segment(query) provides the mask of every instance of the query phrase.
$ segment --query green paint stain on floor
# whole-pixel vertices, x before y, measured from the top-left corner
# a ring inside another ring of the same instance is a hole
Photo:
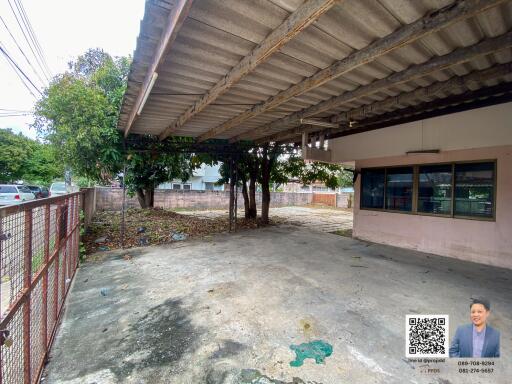
[[[294,351],[296,355],[295,360],[290,362],[291,367],[297,367],[302,366],[305,359],[310,358],[314,359],[317,364],[321,364],[325,362],[325,358],[331,355],[333,350],[332,346],[325,342],[320,340],[316,340],[308,343],[303,343],[299,345],[291,345],[290,349]]]

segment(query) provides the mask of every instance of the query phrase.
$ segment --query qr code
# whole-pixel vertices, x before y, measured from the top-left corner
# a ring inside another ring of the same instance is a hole
[[[448,315],[406,315],[406,357],[412,358],[415,357],[448,357]]]

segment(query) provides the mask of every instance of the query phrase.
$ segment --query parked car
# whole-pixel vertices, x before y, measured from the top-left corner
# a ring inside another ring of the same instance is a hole
[[[50,196],[50,194],[49,189],[50,188],[42,186],[44,187],[41,187],[42,198],[46,198]]]
[[[29,185],[27,186],[34,194],[36,198],[44,198],[49,197],[49,191],[47,187],[42,187]]]
[[[2,184],[0,187],[0,205],[9,205],[18,204],[35,199],[35,196],[27,186],[21,185],[12,185]]]
[[[51,197],[57,196],[64,195],[70,192],[67,187],[65,182],[55,182],[51,184],[49,192]]]

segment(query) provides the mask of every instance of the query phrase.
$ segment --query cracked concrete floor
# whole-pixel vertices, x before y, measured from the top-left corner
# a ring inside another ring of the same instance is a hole
[[[512,375],[512,285],[512,271],[385,246],[372,244],[301,227],[283,225],[214,236],[209,239],[104,253],[99,261],[85,263],[78,271],[69,296],[64,319],[55,342],[43,382],[52,384],[169,383],[267,384],[272,383],[436,383],[507,383]],[[434,366],[440,373],[424,374],[419,365],[405,360],[405,315],[437,313],[450,315],[450,331],[453,336],[456,326],[469,321],[468,300],[475,294],[491,297],[493,304],[491,324],[501,331],[501,352],[504,357],[495,361],[494,374],[459,374],[456,358]],[[295,356],[289,346],[322,339],[334,349],[322,365],[309,358],[299,367],[289,366]]]

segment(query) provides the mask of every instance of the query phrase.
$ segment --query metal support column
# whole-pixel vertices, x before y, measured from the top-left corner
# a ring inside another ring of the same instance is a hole
[[[125,246],[125,221],[126,199],[126,155],[127,157],[126,150],[126,141],[123,137],[123,148],[124,152],[123,165],[123,172],[122,181],[123,185],[122,198],[121,221],[120,229],[121,233],[121,245],[120,243],[122,250]]]

